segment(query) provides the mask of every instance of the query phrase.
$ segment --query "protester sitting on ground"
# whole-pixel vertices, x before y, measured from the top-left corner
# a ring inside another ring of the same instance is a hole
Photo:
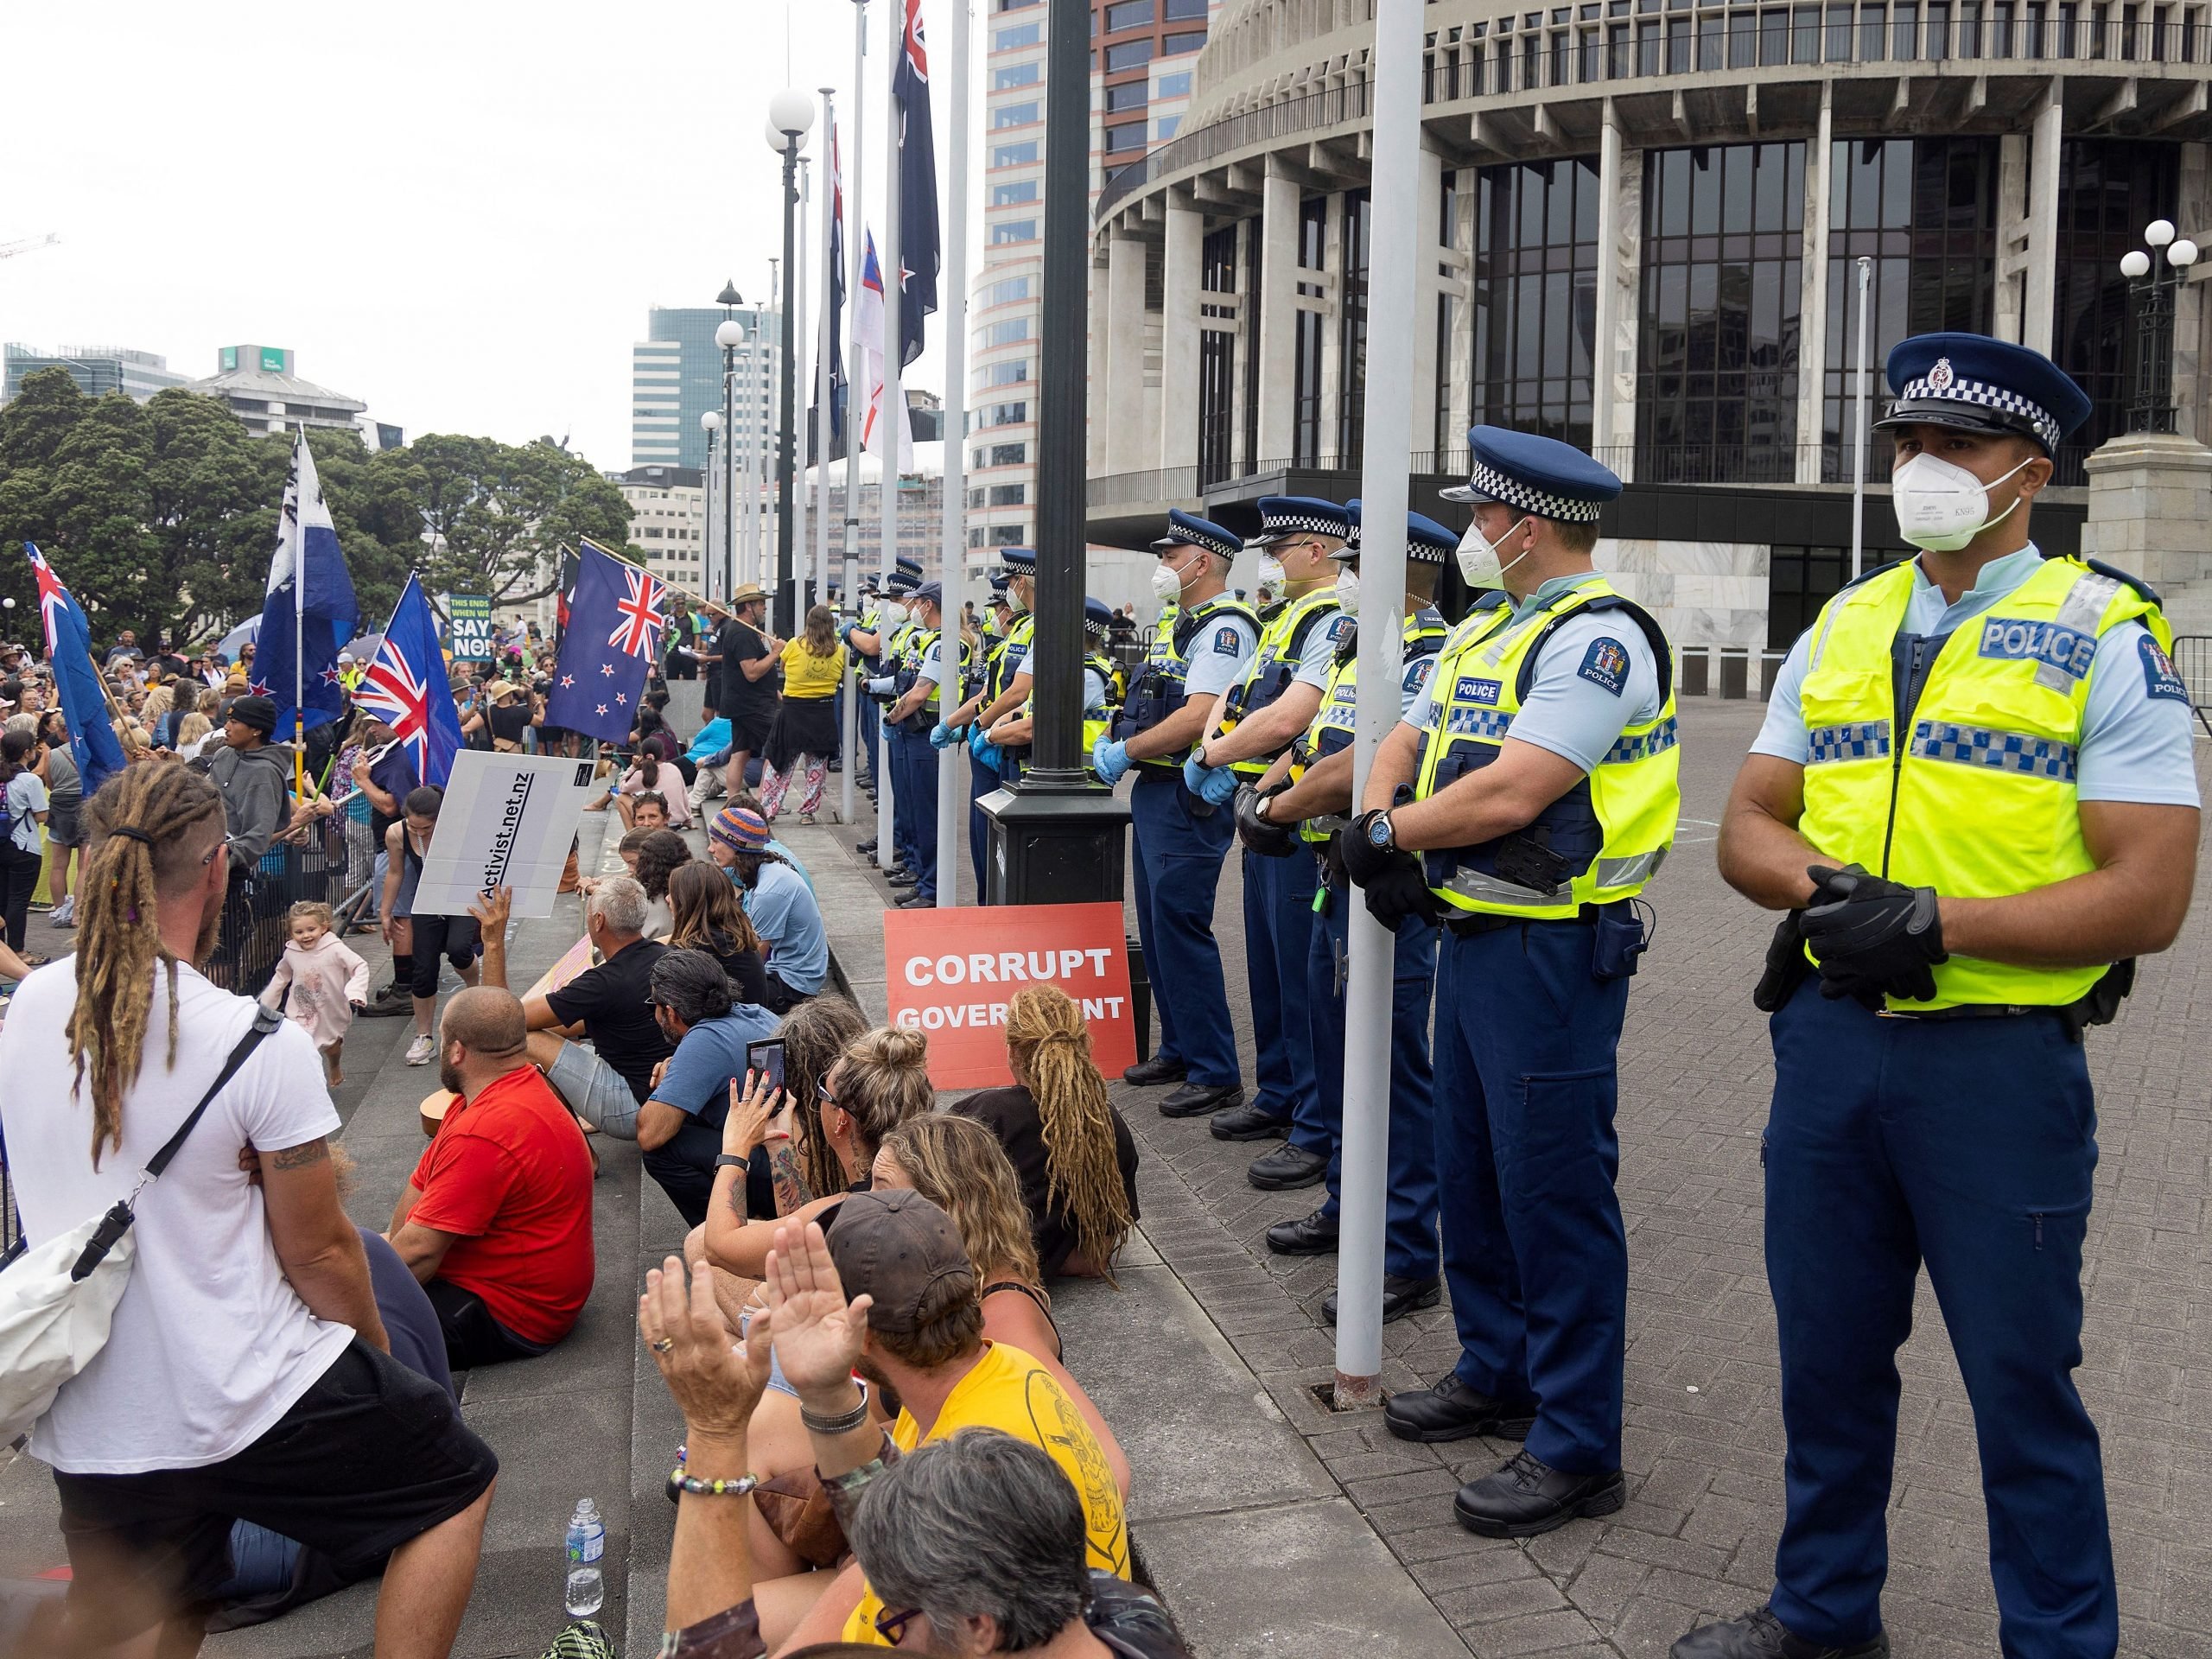
[[[693,861],[690,848],[678,833],[665,829],[648,831],[639,850],[632,871],[647,896],[649,909],[646,937],[664,939],[672,929],[673,918],[667,894],[669,879],[676,870]]]
[[[645,1169],[662,1187],[690,1229],[702,1225],[724,1144],[724,1126],[741,1082],[748,1078],[747,1044],[775,1036],[777,1019],[763,1007],[732,1003],[730,982],[714,958],[699,950],[671,948],[652,966],[649,995],[662,1032],[675,1046],[674,1053],[657,1067],[648,1097],[639,1109],[635,1130]]]
[[[1112,1262],[1139,1216],[1135,1181],[1139,1154],[1131,1132],[1108,1098],[1104,1079],[1093,1061],[1090,1033],[1077,1005],[1055,985],[1038,984],[1018,990],[1007,1004],[1006,1043],[1015,1085],[968,1095],[947,1109],[982,1122],[998,1139],[1017,1173],[1044,1279],[1066,1275],[1112,1277]]]
[[[451,1369],[457,1370],[544,1353],[570,1332],[593,1285],[592,1158],[571,1114],[529,1061],[522,1004],[503,988],[486,986],[460,992],[448,1003],[440,1030],[440,1081],[457,1096],[394,1209],[388,1237],[435,1306]]]
[[[1014,1651],[1071,1659],[1189,1659],[1163,1608],[1133,1586],[1093,1569],[1087,1508],[1055,1457],[1027,1440],[982,1426],[947,1432],[906,1454],[876,1434],[872,1461],[842,1477],[836,1501],[854,1541],[858,1569],[887,1606],[914,1610],[868,1633],[873,1642],[805,1649],[809,1656],[879,1654],[887,1643],[960,1655]],[[759,1339],[733,1348],[700,1281],[672,1258],[648,1274],[638,1325],[683,1418],[685,1453],[666,1588],[664,1651],[683,1659],[754,1659],[764,1654],[747,1506],[714,1485],[751,1479],[755,1425],[768,1380],[768,1357]],[[814,1586],[760,1586],[766,1601],[778,1593]]]
[[[810,871],[793,849],[775,835],[771,824],[766,849],[797,872],[805,882],[810,893],[816,891],[816,885]],[[747,790],[726,801],[726,807],[748,810],[762,815],[764,824],[766,821],[760,797]]]
[[[690,826],[690,816],[681,778],[671,762],[662,759],[657,741],[642,744],[632,764],[621,774],[612,804],[626,827],[636,827],[635,812],[638,798],[649,792],[661,797],[664,815],[677,803],[685,803],[672,821],[678,828]]]
[[[340,1128],[307,1035],[282,1021],[220,1090],[162,1176],[137,1197],[133,1269],[99,1358],[67,1383],[33,1432],[31,1452],[54,1467],[72,1574],[63,1650],[194,1651],[207,1597],[228,1573],[226,1541],[233,1519],[251,1519],[351,1565],[392,1553],[378,1599],[379,1653],[448,1654],[472,1586],[497,1461],[437,1388],[391,1360],[358,1234],[340,1205],[326,1139]],[[0,1121],[25,1238],[36,1248],[132,1193],[147,1161],[194,1109],[257,1017],[251,1000],[220,990],[195,969],[213,948],[227,893],[226,824],[219,792],[200,773],[175,765],[128,768],[84,804],[92,850],[74,960],[36,972],[20,988],[0,1037]],[[253,1192],[238,1165],[243,1147],[259,1151],[263,1191]]]
[[[1037,1264],[1014,1170],[989,1128],[970,1118],[933,1113],[907,1121],[887,1135],[873,1165],[874,1192],[911,1188],[951,1215],[978,1276],[985,1337],[1028,1353],[1048,1370],[1080,1410],[1109,1459],[1119,1491],[1126,1497],[1130,1483],[1130,1465],[1103,1415],[1062,1363],[1062,1343]]]
[[[602,960],[559,989],[524,1001],[530,1058],[580,1118],[594,1129],[624,1139],[634,1138],[637,1111],[649,1094],[657,1066],[674,1052],[650,1004],[651,972],[668,947],[643,937],[647,900],[636,880],[626,876],[605,879],[583,902],[587,936]],[[506,987],[505,931],[512,905],[512,890],[502,887],[472,906],[484,932],[486,983]]]
[[[768,850],[767,826],[757,811],[730,806],[719,814],[708,831],[709,857],[728,871],[740,889],[747,913],[768,950],[769,1006],[777,1013],[785,1013],[800,1001],[820,992],[828,976],[829,956],[826,931],[811,890],[789,865]]]
[[[637,875],[639,855],[647,841],[655,831],[644,830],[632,830],[624,835],[617,845],[617,854],[626,873],[633,878]],[[577,884],[577,891],[588,897],[605,878],[595,876],[582,877]],[[572,846],[571,856],[575,855]]]
[[[480,982],[476,956],[480,931],[472,915],[415,914],[414,898],[443,800],[443,790],[426,785],[408,792],[403,816],[386,830],[381,932],[391,950],[396,983],[405,983],[410,995],[416,1034],[404,1057],[408,1065],[428,1065],[437,1047],[432,1033],[442,957],[452,964],[467,987]]]
[[[270,742],[276,722],[276,706],[269,697],[249,695],[232,699],[224,722],[226,746],[214,755],[207,774],[222,798],[229,830],[229,846],[236,874],[248,873],[257,863],[284,823],[289,806],[291,761],[288,748]],[[142,732],[137,734],[139,747],[151,753]]]
[[[649,832],[671,828],[668,798],[657,791],[645,791],[635,797],[632,803],[632,828]],[[682,827],[690,827],[688,816]]]
[[[342,1045],[353,1018],[366,1003],[369,977],[367,963],[339,938],[331,906],[317,900],[296,901],[288,912],[289,941],[261,1000],[264,1006],[279,1010],[307,1031],[324,1059],[327,1084],[334,1088],[342,1084]]]
[[[769,994],[760,940],[746,915],[734,885],[719,868],[705,861],[692,860],[677,868],[668,877],[667,899],[672,922],[666,941],[674,947],[703,951],[715,958],[733,983],[736,1001],[766,1007]]]
[[[818,1224],[783,1223],[767,1266],[766,1294],[775,1360],[799,1398],[820,1479],[834,1497],[847,1477],[886,1457],[886,1441],[899,1454],[972,1426],[1002,1429],[1049,1452],[1082,1503],[1088,1565],[1121,1577],[1130,1570],[1123,1504],[1106,1456],[1075,1404],[1033,1356],[983,1338],[977,1277],[950,1217],[917,1192],[869,1192],[846,1198],[827,1236]],[[866,1640],[886,1612],[895,1613],[854,1567],[839,1574],[792,1630],[763,1632],[772,1638]],[[868,1394],[855,1370],[902,1402],[888,1435],[862,1411]]]

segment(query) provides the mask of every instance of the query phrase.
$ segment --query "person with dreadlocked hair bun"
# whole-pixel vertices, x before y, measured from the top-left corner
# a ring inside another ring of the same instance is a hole
[[[995,1134],[1018,1175],[1043,1276],[1112,1276],[1113,1261],[1139,1217],[1135,1179],[1139,1156],[1130,1131],[1108,1099],[1104,1080],[1092,1058],[1090,1033],[1077,1004],[1055,986],[1038,983],[1014,993],[1007,1007],[1006,1040],[1015,1086],[985,1090],[953,1103],[948,1110],[979,1121]]]
[[[72,1575],[58,1650],[197,1650],[205,1611],[229,1574],[232,1520],[247,1517],[365,1577],[389,1560],[379,1598],[379,1652],[448,1653],[474,1580],[497,1459],[461,1421],[450,1395],[391,1358],[360,1236],[341,1205],[328,1139],[340,1129],[312,1037],[287,1020],[242,1054],[257,1007],[199,972],[215,944],[229,887],[225,802],[214,784],[186,766],[129,766],[84,804],[89,842],[75,956],[33,972],[18,989],[0,1038],[0,1117],[26,1241],[36,1248],[131,1195],[149,1160],[205,1105],[162,1174],[136,1197],[135,1263],[99,1359],[66,1383],[32,1433],[31,1452],[53,1467]]]

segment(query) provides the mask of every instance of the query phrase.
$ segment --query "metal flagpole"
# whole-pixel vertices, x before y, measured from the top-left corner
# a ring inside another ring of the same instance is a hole
[[[854,207],[843,228],[848,264],[846,321],[847,398],[844,416],[845,471],[842,585],[844,602],[859,616],[858,558],[860,511],[859,431],[867,387],[859,385],[860,398],[854,396],[860,368],[858,311],[864,252],[861,187],[863,171],[864,78],[867,0],[855,0],[853,141],[849,152],[853,176],[845,200]],[[841,821],[849,826],[855,822],[858,768],[862,752],[858,721],[869,716],[861,710],[859,666],[849,660],[842,736],[843,756],[841,793]],[[880,821],[877,837],[880,850],[884,839]]]
[[[756,310],[754,325],[747,328],[741,366],[742,383],[740,413],[745,436],[738,453],[741,523],[741,556],[733,586],[756,580],[755,486],[757,466],[754,456],[758,440],[759,403],[757,360],[762,328]]]
[[[820,88],[825,162],[825,188],[819,226],[820,276],[818,281],[819,325],[815,347],[815,389],[816,416],[813,425],[816,496],[813,521],[815,542],[812,556],[812,581],[816,602],[827,602],[829,592],[830,453],[832,391],[830,366],[834,346],[832,243],[831,228],[837,204],[834,155],[834,99],[832,88]],[[849,744],[843,752],[846,775],[852,771]]]
[[[1350,964],[1344,1017],[1345,1046],[1335,1398],[1339,1408],[1373,1402],[1379,1395],[1395,938],[1360,903],[1348,905]],[[1377,259],[1370,282],[1364,383],[1361,587],[1376,598],[1375,620],[1358,632],[1353,799],[1360,800],[1376,750],[1399,720],[1403,632],[1398,625],[1405,575],[1412,410],[1403,389],[1412,384],[1416,277],[1412,259]],[[1408,250],[1417,245],[1423,0],[1380,0],[1376,13],[1373,180],[1374,246]]]
[[[970,12],[969,0],[951,0],[950,113],[950,135],[944,227],[945,266],[941,305],[945,365],[943,426],[943,538],[941,576],[944,625],[940,714],[950,714],[962,700],[960,666],[966,585],[964,462],[964,415],[968,351],[967,234]],[[970,766],[962,747],[957,744],[938,754],[938,906],[957,906],[961,857],[969,813]]]
[[[1868,320],[1872,267],[1872,257],[1863,256],[1857,257],[1858,321],[1854,473],[1853,501],[1852,575],[1855,581],[1863,572],[1863,520],[1866,467],[1869,337]]]
[[[893,90],[904,36],[904,0],[891,0],[884,6],[887,46],[884,85],[886,130],[886,232],[880,258],[884,290],[885,378],[881,441],[879,448],[881,575],[887,584],[896,568],[898,551],[898,493],[906,415],[903,388],[903,257],[900,246],[902,173],[901,129]],[[887,871],[897,861],[893,837],[887,830],[895,821],[895,785],[888,750],[895,737],[887,728],[884,734],[884,759],[878,781],[879,823],[877,861]]]
[[[797,415],[793,416],[789,454],[785,454],[780,423],[779,439],[779,493],[789,500],[791,530],[787,543],[779,540],[778,562],[779,603],[787,602],[780,596],[787,588],[791,610],[790,635],[796,638],[804,632],[804,615],[810,603],[809,570],[803,554],[807,543],[808,510]],[[797,162],[799,203],[793,238],[794,276],[791,290],[792,321],[789,397],[796,405],[800,390],[809,383],[800,366],[810,342],[807,327],[808,306],[806,213],[811,201],[810,158],[799,157]]]

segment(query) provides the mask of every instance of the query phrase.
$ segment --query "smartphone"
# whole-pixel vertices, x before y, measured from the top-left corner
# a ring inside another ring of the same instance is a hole
[[[747,1047],[746,1059],[748,1071],[754,1073],[765,1073],[772,1089],[782,1089],[785,1082],[785,1040],[779,1038],[749,1041]]]

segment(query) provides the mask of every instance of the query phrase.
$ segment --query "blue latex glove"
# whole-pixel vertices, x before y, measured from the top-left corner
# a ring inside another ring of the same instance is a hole
[[[1198,792],[1203,799],[1217,806],[1232,802],[1241,779],[1232,768],[1205,768],[1205,775]]]
[[[984,728],[978,721],[969,728],[967,746],[972,756],[979,761],[988,765],[991,763],[987,755],[993,747],[988,743]]]
[[[995,771],[1001,769],[1002,750],[997,746],[985,742],[978,748],[973,751],[977,760],[987,768]]]
[[[1117,785],[1132,764],[1127,753],[1126,744],[1103,736],[1095,743],[1092,753],[1092,767],[1103,783],[1110,788]]]
[[[958,741],[957,735],[951,728],[941,721],[933,726],[929,735],[929,740],[933,749],[941,752],[950,750]]]

